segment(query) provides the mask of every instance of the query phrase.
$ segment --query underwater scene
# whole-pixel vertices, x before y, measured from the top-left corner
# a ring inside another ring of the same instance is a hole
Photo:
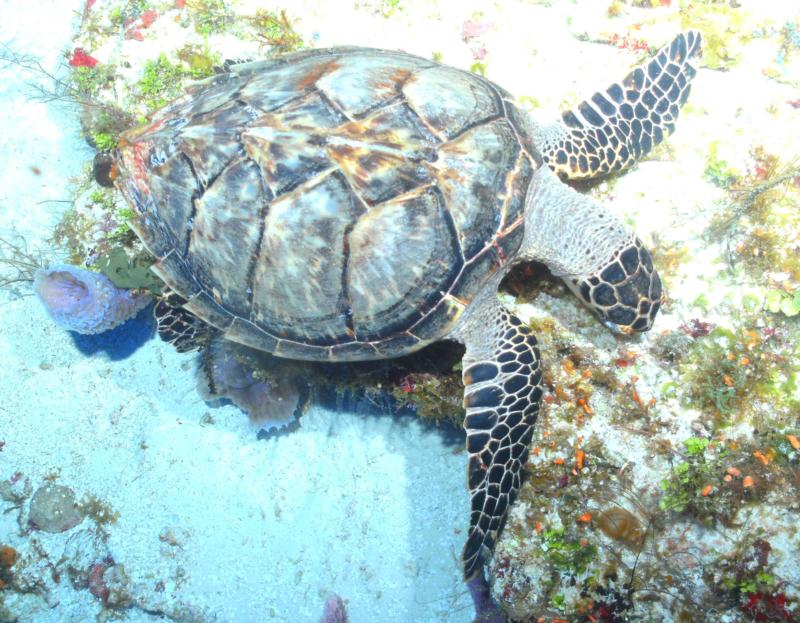
[[[800,623],[800,6],[793,2],[742,0],[232,0],[6,0],[0,4],[0,526],[0,623],[173,622],[184,623]]]

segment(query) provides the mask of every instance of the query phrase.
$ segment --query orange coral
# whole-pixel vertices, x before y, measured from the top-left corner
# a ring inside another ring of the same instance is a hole
[[[19,557],[18,552],[13,548],[9,546],[0,546],[0,568],[9,568],[15,564]]]

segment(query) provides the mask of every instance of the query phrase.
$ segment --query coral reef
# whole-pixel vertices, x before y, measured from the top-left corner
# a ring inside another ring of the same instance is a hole
[[[132,317],[150,303],[151,297],[147,291],[119,289],[106,276],[68,265],[56,265],[46,269],[41,269],[36,272],[34,283],[35,291],[48,313],[58,325],[68,330],[84,334],[100,333],[114,328]]]
[[[0,480],[0,509],[2,516],[16,521],[19,531],[8,530],[8,544],[0,542],[0,621],[48,620],[43,613],[73,614],[74,598],[70,597],[67,605],[61,592],[65,584],[78,591],[86,591],[94,605],[97,620],[127,619],[129,609],[172,620],[199,623],[210,620],[203,609],[166,594],[165,586],[174,587],[182,582],[183,570],[173,561],[156,582],[152,581],[153,568],[147,568],[143,576],[135,564],[129,569],[110,551],[108,527],[111,519],[117,516],[106,502],[89,494],[78,504],[70,487],[47,482],[33,493],[29,479],[18,472],[7,479]],[[157,537],[165,543],[180,544],[169,531]],[[45,535],[38,531],[45,529],[51,534]]]
[[[541,342],[547,403],[528,465],[529,477],[499,542],[493,566],[493,593],[513,621],[537,620],[616,621],[640,620],[697,621],[717,620],[744,621],[794,621],[800,612],[797,571],[791,561],[798,544],[796,531],[800,361],[797,295],[798,193],[800,178],[796,148],[754,112],[747,123],[732,115],[727,122],[738,138],[720,130],[714,138],[713,97],[690,101],[684,122],[706,137],[694,162],[706,163],[687,186],[699,195],[696,214],[687,213],[676,199],[667,201],[659,217],[643,211],[630,220],[662,222],[652,234],[654,259],[668,290],[655,332],[633,341],[612,340],[582,321],[559,287],[546,282],[532,289],[519,274],[507,283]],[[757,55],[764,24],[748,22],[749,9],[700,2],[690,5],[635,8],[628,2],[614,2],[612,22],[621,34],[606,42],[633,52],[647,43],[649,26],[674,19],[701,29],[708,46],[704,53],[705,67],[735,71],[767,57]],[[673,153],[664,152],[629,175],[603,182],[590,191],[612,201],[655,197],[648,183],[681,168]],[[783,102],[777,92],[757,98],[778,125],[796,126],[793,101]],[[769,45],[794,46],[790,35]]]

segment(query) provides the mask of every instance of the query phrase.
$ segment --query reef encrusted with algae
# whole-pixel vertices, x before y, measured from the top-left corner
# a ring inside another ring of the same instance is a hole
[[[796,90],[772,87],[738,110],[716,110],[713,93],[704,94],[704,79],[721,84],[720,66],[729,84],[747,84],[759,66],[763,76],[777,77],[769,58],[778,59],[782,76],[796,73],[800,40],[791,39],[798,23],[785,16],[752,20],[756,7],[698,2],[637,11],[630,3],[613,2],[613,17],[600,28],[615,28],[610,44],[636,49],[632,42],[646,42],[648,30],[675,18],[699,28],[710,47],[678,134],[669,142],[670,159],[704,157],[705,169],[692,172],[677,162],[647,161],[626,175],[606,181],[595,189],[611,199],[652,198],[664,179],[698,190],[698,197],[684,195],[659,204],[653,238],[654,257],[669,291],[654,331],[634,341],[613,340],[577,319],[571,302],[545,292],[520,301],[542,342],[544,372],[550,391],[528,467],[529,476],[498,545],[493,562],[494,593],[514,621],[800,621],[800,576],[795,563],[800,544],[798,528],[800,473],[800,283],[798,277],[800,174],[797,146],[785,136],[800,134]],[[634,217],[638,229],[649,220],[645,208]],[[787,37],[765,40],[763,32],[791,33]]]
[[[797,521],[800,460],[800,351],[800,245],[798,152],[788,137],[800,135],[797,92],[800,49],[797,17],[750,2],[611,2],[591,27],[573,26],[576,38],[621,49],[636,63],[665,29],[700,28],[706,41],[705,64],[675,136],[637,169],[597,185],[592,191],[626,211],[647,240],[669,292],[653,333],[633,341],[611,336],[556,286],[518,292],[517,308],[540,336],[548,391],[528,466],[529,479],[513,509],[493,562],[494,594],[513,620],[625,621],[790,621],[798,619]],[[101,152],[114,148],[120,130],[180,92],[179,83],[207,77],[233,58],[256,58],[299,47],[314,32],[300,14],[239,9],[214,2],[98,2],[87,3],[82,28],[68,59],[73,68],[72,88],[92,103],[83,117],[87,139]],[[63,239],[79,263],[98,271],[119,250],[134,258],[140,249],[124,227],[125,215],[105,191],[91,185],[62,226]],[[397,403],[413,405],[423,416],[461,418],[459,370],[401,365],[337,381],[342,392],[364,382],[375,399],[389,388]],[[499,79],[503,68],[493,61],[491,32],[501,30],[505,16],[495,7],[477,13],[459,28],[474,70]],[[535,92],[537,104],[556,105],[541,84],[522,84],[517,93]],[[402,3],[381,3],[374,10],[390,16],[402,11]],[[681,185],[686,191],[655,203],[663,188]],[[738,102],[743,88],[762,93],[751,102]],[[325,370],[308,370],[308,378],[324,380]],[[93,573],[104,579],[105,567]]]

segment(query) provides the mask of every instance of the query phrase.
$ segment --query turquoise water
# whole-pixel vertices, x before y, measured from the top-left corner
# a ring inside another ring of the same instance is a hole
[[[797,385],[797,276],[781,253],[797,250],[796,182],[778,188],[764,211],[728,240],[715,240],[708,229],[751,187],[768,179],[771,156],[788,168],[796,161],[798,60],[797,17],[770,4],[736,7],[715,3],[612,3],[576,2],[410,2],[302,3],[289,12],[303,38],[314,47],[349,43],[403,49],[483,74],[510,89],[523,106],[542,110],[545,117],[616,79],[687,25],[711,33],[689,103],[668,143],[631,172],[596,184],[589,192],[631,224],[652,250],[670,296],[652,332],[639,339],[613,335],[553,284],[522,312],[540,323],[549,399],[534,440],[536,484],[517,505],[490,571],[496,596],[518,621],[572,617],[592,599],[595,619],[612,609],[620,621],[751,620],[767,609],[776,621],[797,604],[796,533],[797,412],[790,409]],[[47,94],[81,45],[104,62],[122,45],[139,64],[196,26],[192,6],[180,10],[165,0],[148,26],[141,5],[115,45],[81,25],[80,15],[114,3],[6,1],[0,8],[0,41],[10,62],[0,65],[0,279],[21,269],[23,278],[0,287],[0,621],[81,622],[111,617],[123,621],[320,622],[326,602],[340,598],[352,623],[465,623],[474,619],[472,600],[462,580],[460,559],[468,520],[464,434],[446,424],[437,427],[370,401],[311,402],[293,429],[268,435],[231,402],[205,402],[198,391],[199,355],[179,352],[157,338],[151,306],[117,329],[98,335],[77,335],[56,325],[33,294],[26,262],[66,262],[65,252],[49,240],[70,205],[87,201],[76,189],[91,178],[92,149],[81,135],[80,109]],[[742,267],[771,236],[779,241],[776,264],[756,274]],[[245,58],[253,49],[203,34],[229,58]],[[699,376],[713,396],[704,405],[691,390]],[[622,606],[626,588],[609,569],[631,582],[634,605]],[[762,377],[775,384],[767,391],[748,382]]]

